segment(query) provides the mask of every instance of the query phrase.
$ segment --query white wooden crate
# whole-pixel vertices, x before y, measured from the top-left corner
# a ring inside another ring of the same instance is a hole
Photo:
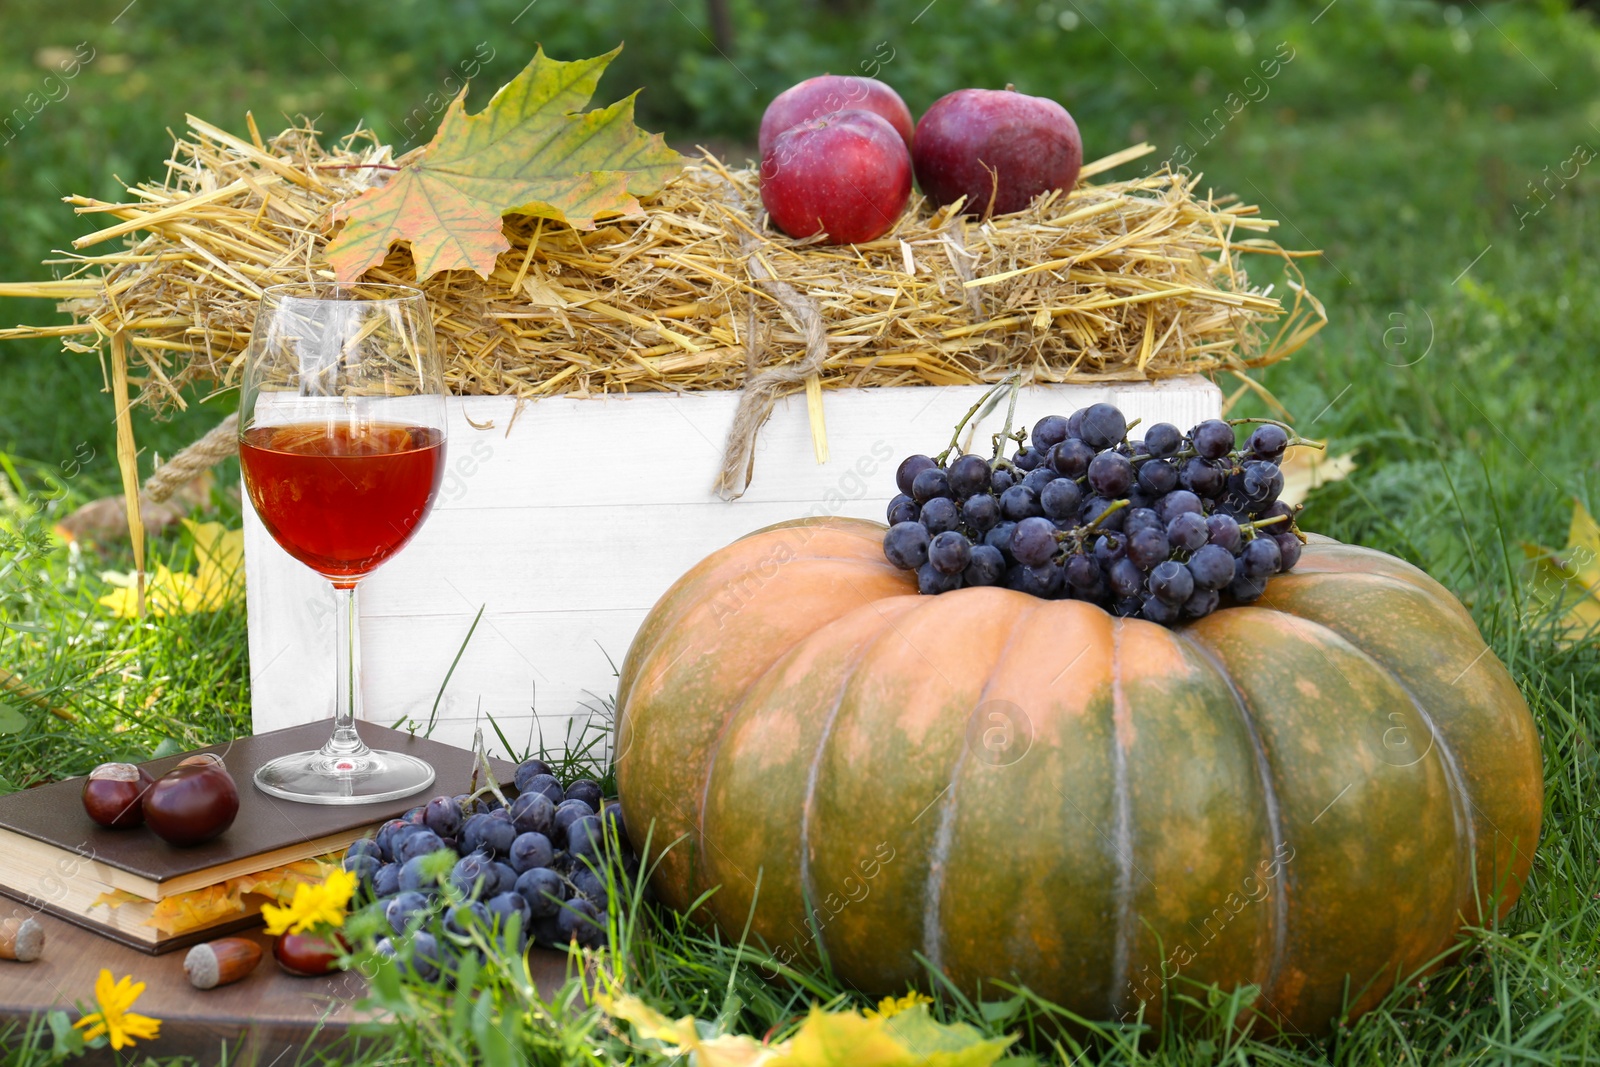
[[[366,718],[388,725],[404,719],[423,724],[480,605],[484,615],[441,696],[434,738],[468,746],[479,716],[492,742],[491,715],[514,745],[556,749],[615,692],[615,673],[640,622],[674,580],[710,552],[759,527],[809,514],[881,518],[895,490],[893,469],[906,454],[942,450],[956,422],[984,392],[983,387],[910,387],[829,391],[824,398],[830,461],[816,463],[803,394],[781,401],[760,434],[753,485],[738,501],[722,501],[711,490],[739,393],[651,394],[595,399],[552,398],[526,405],[513,424],[512,398],[470,397],[450,400],[445,480],[431,516],[406,548],[359,588]],[[281,550],[248,507],[244,523],[254,730],[260,732],[332,716],[335,681],[333,594],[329,584]],[[1021,392],[1017,424],[1106,400],[1145,422],[1169,421],[1184,429],[1220,413],[1221,393],[1205,379],[1184,378],[1164,382],[1032,387]],[[984,443],[1003,424],[1004,405],[977,428]]]

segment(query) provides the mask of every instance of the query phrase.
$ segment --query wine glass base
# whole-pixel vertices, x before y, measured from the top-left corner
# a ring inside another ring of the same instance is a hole
[[[259,768],[253,777],[257,787],[269,795],[301,803],[329,805],[370,803],[400,799],[425,790],[436,779],[433,767],[425,761],[401,753],[370,750],[358,755],[327,755],[320,751],[309,751],[283,756]]]

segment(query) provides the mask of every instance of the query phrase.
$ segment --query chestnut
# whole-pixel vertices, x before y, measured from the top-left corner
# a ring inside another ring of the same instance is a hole
[[[95,823],[110,829],[126,829],[140,825],[144,820],[142,798],[152,785],[152,779],[142,768],[132,764],[111,762],[98,765],[89,774],[82,790],[82,802],[86,812]]]
[[[154,783],[144,796],[143,811],[145,821],[152,831],[171,844],[178,846],[193,846],[212,839],[229,828],[237,815],[239,804],[237,787],[220,758],[211,753],[187,757],[175,768]]]
[[[346,949],[343,940],[336,934],[326,937],[322,935],[307,933],[294,934],[286,932],[276,938],[273,948],[274,957],[285,972],[298,977],[317,977],[332,973],[338,960]]]

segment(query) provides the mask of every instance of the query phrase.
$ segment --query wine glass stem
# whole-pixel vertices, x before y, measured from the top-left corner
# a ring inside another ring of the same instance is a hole
[[[356,723],[361,711],[359,624],[357,609],[356,588],[354,584],[346,586],[335,585],[337,603],[336,618],[337,694],[333,735],[321,750],[324,756],[361,756],[369,751],[357,732]]]

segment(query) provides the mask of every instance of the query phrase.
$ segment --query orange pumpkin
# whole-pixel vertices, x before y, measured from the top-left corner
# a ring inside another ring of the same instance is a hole
[[[1509,909],[1528,874],[1541,823],[1542,771],[1536,728],[1517,688],[1454,596],[1419,570],[1384,554],[1316,538],[1293,573],[1273,578],[1264,599],[1176,628],[1112,617],[1095,606],[982,587],[926,598],[881,555],[882,525],[823,519],[766,528],[708,557],[661,598],[641,628],[621,672],[617,780],[635,845],[671,846],[654,881],[664,902],[682,909],[712,886],[708,917],[734,938],[746,924],[777,960],[827,958],[839,978],[873,996],[927,983],[920,955],[967,991],[992,977],[1020,983],[1086,1017],[1161,1020],[1164,987],[1171,982],[1259,986],[1258,1009],[1297,1031],[1325,1031],[1349,990],[1358,1014],[1451,944],[1460,926]]]

